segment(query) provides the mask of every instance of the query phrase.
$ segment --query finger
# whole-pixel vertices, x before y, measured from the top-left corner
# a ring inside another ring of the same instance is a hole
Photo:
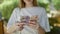
[[[36,27],[36,25],[30,24],[28,25],[31,27]]]
[[[28,23],[31,24],[36,25],[36,22],[32,22]]]
[[[18,25],[25,25],[25,23],[21,23]]]
[[[16,26],[19,26],[19,23],[16,23]]]
[[[16,23],[17,26],[23,26],[25,24],[21,23]]]

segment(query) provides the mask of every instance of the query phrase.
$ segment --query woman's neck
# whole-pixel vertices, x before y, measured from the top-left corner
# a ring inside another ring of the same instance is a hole
[[[33,7],[33,4],[26,4],[25,8],[26,7]]]

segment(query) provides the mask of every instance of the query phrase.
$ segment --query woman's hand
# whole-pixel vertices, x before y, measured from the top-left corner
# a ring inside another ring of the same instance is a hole
[[[23,30],[25,23],[18,23],[16,24],[18,27],[19,32],[20,31]]]
[[[29,22],[29,27],[33,28],[34,29],[38,29],[39,26],[36,21],[32,20],[30,21]]]
[[[30,21],[29,26],[32,28],[37,30],[38,32],[38,34],[45,34],[45,32],[43,28],[37,24],[38,23],[34,21]]]

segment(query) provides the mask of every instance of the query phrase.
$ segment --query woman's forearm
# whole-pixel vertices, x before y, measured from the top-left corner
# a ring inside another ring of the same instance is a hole
[[[38,29],[38,33],[41,34],[45,34],[44,28],[43,30],[40,26]]]
[[[12,25],[7,31],[7,33],[13,33],[16,29],[17,27],[14,25]]]

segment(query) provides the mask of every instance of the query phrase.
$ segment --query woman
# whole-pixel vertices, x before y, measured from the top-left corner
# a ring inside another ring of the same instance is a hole
[[[37,6],[37,0],[20,0],[20,2],[21,4],[19,5],[19,8],[15,8],[9,20],[8,24],[7,24],[7,29],[9,30],[7,31],[8,33],[14,33],[15,32],[15,34],[19,34],[19,33],[17,33],[19,31],[21,34],[45,34],[45,32],[49,32],[50,31],[50,28],[49,28],[49,22],[48,22],[48,18],[46,14],[45,9],[41,7],[39,7]],[[31,18],[32,20],[27,22],[29,22],[29,24],[26,25],[26,23],[23,22],[21,22],[20,18],[21,19],[21,16],[29,16],[29,17],[33,17],[33,18]],[[33,20],[38,17],[37,21],[36,20]],[[18,24],[17,21],[19,21]],[[33,18],[34,18],[34,19]],[[18,28],[19,27],[19,28]],[[17,30],[18,29],[18,30]]]

